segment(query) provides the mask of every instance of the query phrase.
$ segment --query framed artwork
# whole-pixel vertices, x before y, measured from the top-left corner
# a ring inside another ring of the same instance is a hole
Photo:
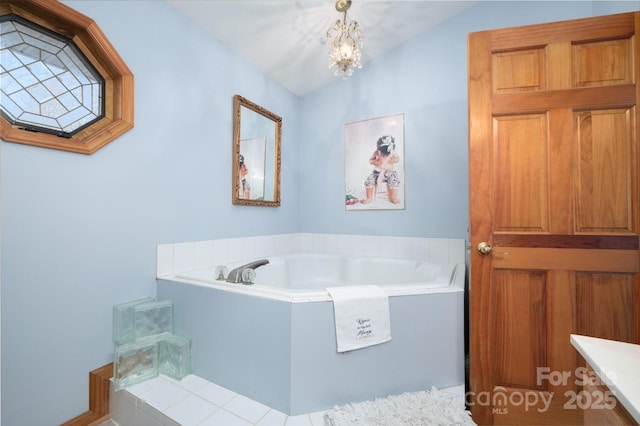
[[[404,161],[404,113],[394,115],[355,122],[345,124],[345,210],[396,210],[405,208]]]
[[[240,141],[239,191],[238,197],[242,199],[260,200],[264,200],[265,188],[266,137],[258,137],[256,138],[244,139]]]

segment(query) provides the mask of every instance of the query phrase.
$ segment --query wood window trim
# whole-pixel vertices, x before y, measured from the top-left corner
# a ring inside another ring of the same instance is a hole
[[[132,128],[134,124],[134,79],[132,73],[104,34],[93,20],[56,0],[3,0],[0,6],[0,16],[12,14],[19,16],[72,40],[80,50],[89,60],[105,80],[105,109],[104,117],[68,139],[49,134],[24,130],[12,124],[3,117],[0,117],[0,136],[5,141],[31,145],[85,154],[92,154]]]

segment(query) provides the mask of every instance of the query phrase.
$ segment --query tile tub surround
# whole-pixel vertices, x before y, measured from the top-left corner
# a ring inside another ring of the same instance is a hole
[[[194,375],[190,375],[179,381],[163,376],[130,387],[117,392],[111,390],[110,405],[111,420],[120,426],[202,426],[213,425],[236,426],[282,426],[286,425],[309,426],[324,426],[323,418],[325,411],[320,411],[293,416],[290,416]],[[460,404],[464,406],[464,385],[443,389],[459,398]]]
[[[332,304],[327,302],[296,303],[253,296],[223,288],[187,284],[173,275],[194,268],[306,250],[317,252],[408,258],[418,260],[465,261],[465,240],[301,234],[288,234],[276,236],[177,244],[159,248],[160,257],[164,256],[157,283],[157,297],[172,300],[176,306],[176,329],[193,339],[192,372],[289,415],[294,415],[326,409],[334,405],[434,386],[440,388],[464,383],[463,287],[421,294],[408,294],[390,298],[393,337],[391,342],[347,354],[336,354]],[[220,263],[202,259],[226,259]],[[345,380],[345,377],[358,377],[358,380]]]
[[[169,277],[179,273],[252,259],[261,258],[296,252],[309,252],[333,254],[343,254],[361,256],[371,256],[418,260],[446,261],[457,263],[465,263],[466,248],[464,239],[426,238],[374,236],[331,234],[291,233],[275,235],[164,244],[157,245],[157,269],[156,274],[158,278]]]

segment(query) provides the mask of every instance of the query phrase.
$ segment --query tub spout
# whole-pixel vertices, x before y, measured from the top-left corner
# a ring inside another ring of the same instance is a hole
[[[264,259],[254,261],[238,267],[230,271],[226,279],[227,282],[234,283],[243,283],[242,274],[244,270],[249,269],[255,269],[261,266],[268,264],[270,260]]]

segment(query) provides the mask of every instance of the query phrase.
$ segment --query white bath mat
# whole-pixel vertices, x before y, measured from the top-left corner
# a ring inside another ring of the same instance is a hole
[[[427,391],[406,393],[373,400],[336,407],[330,410],[324,415],[325,426],[343,426],[347,425],[368,426],[414,426],[437,425],[474,425],[469,412],[465,410],[460,398],[450,393],[434,389]]]

